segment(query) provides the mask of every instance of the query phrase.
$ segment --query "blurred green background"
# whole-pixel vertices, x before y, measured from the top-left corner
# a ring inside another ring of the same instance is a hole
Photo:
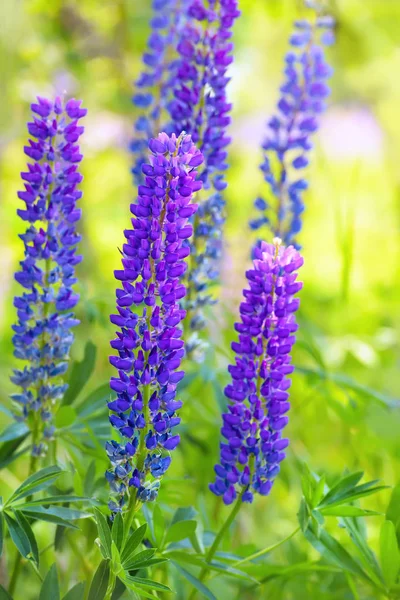
[[[294,357],[298,370],[294,377],[289,435],[292,441],[289,454],[270,499],[260,498],[242,512],[235,540],[236,548],[259,548],[275,542],[295,529],[300,494],[300,462],[306,460],[312,470],[326,473],[330,483],[346,469],[365,471],[368,479],[381,479],[392,487],[400,478],[400,380],[399,376],[400,274],[400,168],[400,85],[399,0],[336,0],[329,5],[337,20],[337,44],[327,51],[335,70],[331,83],[333,95],[316,141],[305,201],[307,206],[301,238],[305,258],[299,340]],[[19,174],[25,163],[23,151],[30,103],[36,94],[53,96],[56,92],[82,98],[89,111],[83,143],[83,218],[81,223],[83,263],[79,268],[81,302],[77,310],[82,323],[77,329],[73,357],[80,358],[88,338],[98,346],[97,368],[87,390],[108,380],[108,344],[114,333],[107,317],[114,305],[113,269],[119,264],[118,246],[129,219],[129,205],[135,194],[131,181],[129,145],[135,113],[130,101],[133,80],[138,76],[148,32],[151,0],[2,0],[0,7],[0,307],[0,400],[8,406],[7,394],[13,390],[8,378],[13,365],[10,327],[15,318],[12,300],[17,288],[12,276],[22,255],[22,243],[17,236],[24,228],[16,215]],[[206,490],[217,454],[221,390],[225,384],[234,311],[239,301],[252,239],[246,226],[255,196],[263,189],[259,146],[268,117],[274,109],[281,80],[282,63],[293,19],[303,13],[301,0],[240,0],[242,15],[235,25],[235,56],[230,93],[234,106],[227,198],[226,247],[222,267],[221,301],[210,316],[211,348],[205,366],[191,369],[201,376],[182,391],[185,400],[183,440],[163,489],[176,506],[192,503],[204,514],[219,519],[224,510]],[[354,598],[348,588],[333,589],[327,576],[310,574],[271,584],[248,598]],[[299,539],[286,545],[269,559],[272,563],[285,564],[319,556]],[[1,486],[6,496],[26,467],[22,461],[1,472]],[[384,512],[390,497],[390,489],[362,505]],[[376,516],[368,521],[368,536],[375,547],[381,518]],[[334,519],[330,530],[347,544]],[[360,598],[373,598],[366,588]],[[98,465],[99,477],[107,463]]]

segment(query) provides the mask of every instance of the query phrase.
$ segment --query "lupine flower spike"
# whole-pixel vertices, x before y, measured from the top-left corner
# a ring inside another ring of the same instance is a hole
[[[185,259],[190,253],[189,239],[194,231],[189,221],[198,208],[191,201],[194,193],[201,188],[201,181],[196,179],[196,169],[203,161],[202,155],[192,143],[190,136],[183,134],[178,138],[164,133],[149,142],[150,162],[141,166],[145,177],[144,184],[139,186],[137,200],[131,207],[133,228],[125,231],[126,242],[123,246],[122,269],[115,271],[115,278],[122,283],[117,290],[117,314],[111,315],[111,321],[120,328],[111,344],[119,356],[110,356],[110,362],[119,372],[109,383],[118,396],[107,405],[111,411],[110,422],[120,434],[120,440],[107,443],[106,449],[113,468],[105,473],[115,497],[109,504],[113,512],[121,511],[127,496],[134,502],[141,503],[155,499],[162,477],[171,463],[170,453],[179,444],[179,436],[173,432],[180,420],[176,413],[182,404],[176,397],[176,386],[185,374],[179,369],[184,353],[184,344],[179,326],[186,313],[179,304],[187,292],[181,281],[186,269]]]
[[[33,456],[40,456],[46,453],[46,441],[52,438],[54,431],[52,420],[56,405],[68,386],[61,380],[68,367],[69,350],[74,339],[71,328],[79,323],[71,311],[75,306],[79,298],[72,288],[76,282],[75,267],[82,259],[75,253],[80,237],[75,230],[82,211],[76,206],[83,193],[76,188],[83,179],[77,168],[82,158],[77,142],[84,130],[78,121],[88,112],[80,106],[82,102],[72,99],[64,104],[59,96],[53,102],[38,96],[37,102],[30,105],[34,115],[33,121],[28,123],[28,130],[32,138],[24,149],[25,153],[32,161],[21,175],[25,183],[25,190],[18,193],[19,198],[25,203],[25,208],[16,210],[21,219],[29,224],[26,232],[20,236],[25,245],[25,258],[20,263],[21,269],[15,274],[15,279],[26,291],[20,296],[15,297],[14,304],[17,309],[18,323],[12,327],[15,333],[13,340],[15,356],[27,363],[22,370],[15,370],[11,380],[22,388],[20,393],[11,396],[20,408],[17,419],[25,418],[33,433]]]
[[[170,98],[170,93],[176,73],[176,60],[178,56],[176,48],[180,37],[180,33],[186,22],[186,14],[185,9],[190,0],[152,0],[153,16],[151,20],[151,32],[148,39],[147,48],[142,57],[144,68],[135,85],[135,92],[133,96],[133,104],[139,109],[139,115],[135,122],[134,129],[134,135],[130,146],[134,159],[132,170],[136,184],[142,184],[144,176],[141,167],[147,161],[148,141],[164,128],[164,122],[166,118],[166,106]]]
[[[204,189],[195,220],[191,265],[187,275],[188,294],[185,305],[188,311],[187,322],[193,333],[187,345],[187,353],[200,360],[202,355],[201,344],[197,331],[205,327],[204,307],[215,302],[208,286],[219,277],[219,265],[222,249],[222,228],[225,220],[223,191],[226,187],[224,172],[227,168],[227,147],[231,140],[227,133],[232,106],[227,99],[228,69],[233,60],[232,55],[233,45],[231,41],[233,23],[240,13],[235,0],[221,0],[217,3],[212,0],[193,0],[188,9],[188,22],[182,30],[177,50],[180,56],[177,66],[172,100],[168,106],[171,118],[170,128],[177,133],[184,130],[191,134],[194,141],[203,153],[205,161],[200,176],[204,184]]]
[[[240,321],[235,326],[239,339],[231,345],[236,355],[235,364],[228,366],[233,381],[224,390],[229,402],[227,411],[223,416],[222,437],[226,439],[221,445],[220,463],[215,466],[216,481],[210,485],[211,492],[223,497],[224,504],[231,504],[237,497],[244,502],[252,502],[254,493],[268,496],[285,454],[285,449],[290,441],[282,436],[288,421],[287,413],[290,407],[288,390],[292,382],[287,377],[293,372],[290,353],[295,342],[296,323],[295,314],[299,306],[299,301],[295,296],[303,284],[297,281],[297,271],[304,261],[294,246],[284,247],[279,239],[274,239],[273,245],[262,242],[256,247],[253,268],[246,272],[249,287],[243,291],[244,299],[240,306]]]
[[[323,46],[332,44],[334,21],[329,17],[317,17],[314,23],[304,20],[295,22],[295,31],[290,38],[289,44],[292,48],[285,56],[285,81],[280,89],[281,95],[277,107],[278,113],[269,120],[267,136],[263,144],[264,158],[261,168],[270,193],[266,198],[260,197],[255,200],[255,206],[261,214],[250,222],[251,229],[256,230],[266,226],[287,245],[292,244],[299,248],[296,238],[302,227],[302,214],[304,210],[303,195],[308,186],[306,179],[298,174],[309,164],[309,154],[312,147],[311,138],[318,131],[321,114],[326,110],[326,100],[331,92],[325,81],[332,75],[332,68],[326,63]]]

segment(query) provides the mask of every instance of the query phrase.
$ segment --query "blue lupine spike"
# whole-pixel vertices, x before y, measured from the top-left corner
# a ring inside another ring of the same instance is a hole
[[[111,378],[110,386],[118,397],[107,404],[111,411],[110,422],[124,439],[120,444],[114,441],[107,443],[106,450],[113,468],[106,475],[117,498],[110,506],[113,511],[121,510],[128,495],[141,502],[154,500],[157,495],[160,479],[170,465],[169,453],[179,444],[179,436],[173,432],[181,420],[175,415],[182,403],[176,400],[176,386],[185,373],[179,369],[184,353],[184,344],[179,326],[186,314],[179,304],[187,292],[181,280],[186,268],[185,259],[190,253],[189,239],[194,229],[188,220],[197,211],[197,205],[191,202],[193,194],[202,187],[195,168],[202,163],[202,156],[185,133],[178,137],[163,133],[149,142],[150,158],[142,167],[144,176],[143,184],[139,185],[137,202],[131,205],[132,229],[124,231],[126,242],[123,246],[122,269],[115,271],[115,275],[121,286],[116,291],[118,315],[111,315],[111,321],[119,326],[116,339],[110,343],[119,355],[110,357],[110,362],[117,370],[117,375]]]
[[[20,263],[21,268],[15,275],[15,279],[25,290],[22,295],[14,298],[14,305],[17,309],[18,323],[13,326],[14,356],[27,362],[22,370],[16,370],[10,380],[24,391],[20,394],[13,394],[12,398],[19,406],[23,416],[31,426],[33,421],[37,424],[33,428],[33,456],[39,456],[46,452],[47,446],[42,439],[52,439],[54,428],[51,423],[55,405],[64,394],[67,386],[59,381],[67,369],[70,348],[74,338],[70,328],[80,323],[71,312],[80,297],[72,290],[75,283],[74,268],[82,259],[75,253],[80,239],[75,228],[82,212],[75,205],[83,194],[76,188],[82,179],[77,166],[82,159],[77,143],[84,130],[77,122],[88,113],[77,100],[71,99],[64,104],[59,97],[53,102],[38,96],[38,102],[31,105],[34,116],[33,121],[28,123],[28,130],[33,138],[25,148],[25,152],[33,161],[21,175],[25,183],[25,190],[18,192],[18,196],[25,204],[25,208],[16,210],[20,217],[29,224],[25,233],[20,235],[25,247],[25,258]],[[33,413],[39,414],[39,418],[31,417]]]
[[[265,496],[270,492],[274,479],[279,472],[279,464],[285,457],[284,451],[289,441],[281,436],[288,421],[287,417],[290,380],[286,377],[293,372],[290,354],[294,343],[297,326],[294,315],[299,305],[299,300],[294,297],[302,287],[302,283],[296,281],[297,271],[304,261],[294,246],[284,247],[277,237],[272,245],[262,242],[254,249],[255,259],[252,268],[246,272],[248,288],[243,291],[244,300],[240,306],[240,321],[235,324],[235,329],[238,333],[238,341],[232,342],[232,348],[236,355],[235,363],[228,367],[233,382],[224,389],[228,402],[227,412],[222,415],[223,421],[221,433],[224,440],[221,444],[220,463],[215,466],[216,479],[209,489],[218,496],[222,496],[225,504],[230,504],[239,496],[243,502],[251,502],[255,492]]]
[[[290,38],[289,42],[292,48],[286,55],[284,72],[285,80],[280,89],[281,93],[277,106],[278,113],[269,120],[267,136],[262,145],[264,151],[263,162],[260,167],[269,188],[267,207],[258,198],[255,205],[263,216],[250,221],[250,229],[260,229],[265,223],[273,233],[282,239],[284,244],[294,244],[298,249],[297,234],[301,232],[302,222],[300,216],[304,209],[302,197],[308,183],[303,179],[297,179],[297,173],[309,165],[309,153],[312,147],[310,139],[319,128],[319,118],[326,108],[325,101],[331,92],[325,81],[331,76],[332,70],[325,58],[323,46],[332,44],[334,21],[331,17],[317,16],[314,23],[304,20],[295,22],[295,31]]]

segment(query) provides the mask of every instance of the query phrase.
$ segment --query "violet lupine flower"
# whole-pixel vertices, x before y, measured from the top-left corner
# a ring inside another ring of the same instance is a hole
[[[326,110],[326,100],[330,93],[326,80],[333,72],[325,59],[323,46],[333,43],[333,31],[334,21],[329,17],[318,17],[314,24],[304,20],[295,22],[295,31],[290,38],[289,42],[292,49],[285,56],[285,81],[280,89],[281,94],[277,107],[279,112],[269,120],[267,136],[262,146],[264,153],[264,160],[260,168],[269,187],[269,195],[267,199],[260,197],[255,200],[255,207],[262,214],[250,222],[250,227],[255,230],[266,226],[287,245],[293,244],[297,247],[296,237],[302,226],[301,216],[304,210],[303,195],[308,186],[306,179],[296,174],[309,164],[309,153],[312,148],[311,138],[319,128],[320,115]]]
[[[52,424],[53,408],[63,395],[67,387],[62,381],[62,375],[67,371],[70,348],[74,338],[70,328],[80,323],[71,311],[78,302],[79,297],[72,289],[76,282],[75,267],[83,258],[75,253],[80,237],[75,230],[82,211],[76,206],[83,193],[76,188],[83,178],[77,167],[82,158],[77,141],[85,129],[78,122],[87,112],[77,100],[71,99],[64,104],[59,96],[53,102],[38,96],[38,102],[31,105],[34,116],[33,121],[28,123],[28,130],[33,139],[29,139],[29,145],[24,147],[25,153],[32,161],[21,175],[25,183],[25,190],[18,193],[19,198],[25,203],[25,208],[16,210],[22,220],[28,223],[27,231],[20,236],[25,245],[25,258],[20,263],[21,269],[15,274],[15,279],[26,291],[14,299],[14,305],[17,309],[18,323],[13,328],[14,355],[28,364],[21,370],[15,370],[11,380],[22,388],[20,393],[10,396],[20,407],[23,418],[27,419],[33,434],[33,454],[39,456],[45,453],[46,446],[42,439],[51,439],[55,430]]]
[[[134,137],[130,146],[134,159],[132,170],[136,184],[142,184],[144,176],[141,167],[147,160],[148,143],[150,139],[164,129],[165,109],[170,96],[170,90],[173,85],[177,53],[176,48],[179,38],[181,29],[186,21],[185,7],[190,0],[152,0],[153,16],[151,23],[151,32],[148,39],[147,48],[143,55],[144,70],[136,82],[133,103],[141,112],[134,125]]]
[[[297,271],[304,261],[294,246],[284,247],[276,237],[273,244],[262,243],[256,248],[253,268],[246,272],[249,287],[243,291],[244,299],[240,306],[240,321],[234,325],[239,335],[239,340],[231,344],[236,355],[235,364],[228,366],[233,381],[224,390],[229,402],[227,411],[223,416],[222,436],[226,439],[221,445],[220,463],[215,466],[216,481],[210,485],[211,492],[223,497],[224,504],[230,504],[239,496],[243,502],[251,502],[254,494],[269,495],[274,480],[280,469],[280,463],[285,457],[285,450],[289,442],[282,435],[288,421],[287,413],[290,407],[288,390],[292,382],[287,377],[293,372],[290,354],[294,343],[297,326],[294,314],[299,306],[299,300],[293,296],[302,288],[302,283],[296,281]]]
[[[119,374],[111,379],[110,386],[118,397],[107,405],[111,411],[110,422],[119,432],[123,441],[107,443],[106,449],[113,467],[106,475],[117,498],[110,503],[110,509],[114,512],[121,510],[127,495],[140,502],[155,500],[161,478],[171,463],[170,452],[179,444],[179,435],[173,431],[180,421],[176,413],[183,403],[176,399],[176,386],[185,374],[179,367],[184,354],[184,343],[179,325],[186,314],[179,304],[187,292],[181,281],[186,269],[185,259],[190,253],[189,239],[194,229],[188,221],[198,209],[191,201],[194,193],[200,189],[202,184],[196,177],[196,168],[203,162],[203,156],[192,143],[190,136],[183,134],[178,138],[163,133],[149,142],[150,162],[141,166],[145,177],[144,184],[139,186],[137,202],[131,205],[133,228],[125,231],[126,242],[123,246],[122,269],[114,272],[121,285],[116,291],[118,313],[111,316],[111,322],[120,327],[116,338],[110,345],[118,351],[118,356],[111,356],[110,361]]]
[[[239,13],[237,0],[221,0],[217,3],[212,0],[193,0],[188,8],[188,21],[182,30],[177,49],[181,59],[177,63],[173,99],[168,106],[171,118],[170,129],[176,133],[183,131],[190,133],[204,155],[205,161],[200,176],[205,188],[194,223],[193,253],[192,266],[187,275],[188,296],[185,305],[188,311],[188,321],[193,334],[187,345],[187,353],[191,353],[202,346],[196,331],[205,328],[204,307],[215,302],[208,287],[219,275],[219,262],[222,250],[222,228],[225,220],[224,211],[225,203],[222,192],[226,187],[224,172],[227,168],[227,147],[231,140],[226,132],[231,119],[229,114],[232,107],[227,98],[228,69],[233,60],[232,26]]]

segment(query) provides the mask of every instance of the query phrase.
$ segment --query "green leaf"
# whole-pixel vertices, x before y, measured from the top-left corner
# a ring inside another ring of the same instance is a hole
[[[90,589],[89,593],[88,600],[103,600],[107,590],[110,570],[110,562],[107,560],[103,560],[100,564],[93,578]]]
[[[0,469],[2,469],[9,465],[21,456],[25,454],[30,450],[31,446],[26,446],[16,453],[16,451],[28,435],[27,433],[25,436],[9,442],[5,442],[0,448]]]
[[[140,588],[141,587],[147,588],[159,591],[171,592],[171,589],[167,586],[152,580],[145,578],[127,575],[125,573],[124,581],[131,583]]]
[[[171,524],[172,525],[178,522],[183,521],[194,520],[197,514],[197,511],[191,506],[189,507],[182,507],[178,508],[174,514],[172,519]]]
[[[63,598],[63,600],[84,600],[85,590],[85,584],[83,583],[78,583],[72,588],[68,592]]]
[[[300,504],[299,510],[297,514],[300,526],[304,533],[307,529],[309,525],[311,516],[309,508],[305,498],[302,498]]]
[[[363,472],[361,471],[346,476],[339,480],[339,482],[333,486],[323,499],[319,505],[322,506],[336,502],[347,495],[349,491],[354,489],[357,484],[363,476]]]
[[[370,580],[359,564],[352,557],[342,545],[325,530],[322,530],[318,539],[309,528],[306,532],[305,532],[306,537],[313,547],[329,562],[334,564],[347,571],[365,579]]]
[[[7,426],[0,435],[0,443],[6,442],[18,439],[24,437],[28,434],[30,430],[24,422],[14,422]]]
[[[9,515],[5,512],[5,518],[6,522],[11,538],[21,555],[26,558],[30,554],[31,550],[29,539],[20,524]]]
[[[111,390],[108,382],[103,384],[92,392],[82,402],[77,405],[76,410],[80,417],[89,417],[96,413],[100,410],[108,411],[107,404],[114,393]],[[114,395],[115,398],[115,392]]]
[[[121,556],[122,564],[130,560],[136,549],[142,541],[146,531],[148,525],[143,524],[133,532],[133,534],[129,537],[124,546]]]
[[[374,511],[362,509],[358,507],[349,505],[339,505],[337,506],[332,506],[320,509],[319,512],[325,516],[358,517],[364,517],[381,515],[381,513]]]
[[[34,500],[21,504],[13,504],[14,508],[19,508],[20,506],[27,507],[25,506],[47,505],[62,504],[66,503],[81,502],[87,503],[91,505],[96,503],[97,501],[91,498],[78,496],[66,495],[59,495],[57,496],[51,496]]]
[[[55,564],[53,564],[47,574],[43,582],[40,592],[39,596],[39,600],[60,600],[60,593],[57,572]]]
[[[379,566],[375,556],[368,544],[360,528],[360,522],[355,520],[354,518],[344,518],[342,522],[349,534],[353,543],[356,547],[369,576],[378,586],[382,584],[382,578]]]
[[[392,521],[385,521],[382,525],[380,533],[380,562],[384,578],[385,581],[389,588],[393,586],[396,582],[400,566],[400,553],[397,541],[395,526]]]
[[[153,514],[154,533],[155,537],[154,542],[157,547],[161,547],[164,534],[166,529],[164,516],[160,507],[157,503],[154,507]]]
[[[55,425],[57,429],[61,429],[70,427],[76,420],[77,414],[75,410],[70,406],[61,406],[56,414],[55,421]]]
[[[301,481],[302,491],[306,501],[309,506],[313,507],[312,501],[316,490],[317,484],[315,477],[306,463],[303,463],[302,468],[302,472]]]
[[[17,507],[21,511],[37,518],[43,520],[43,515],[48,515],[60,518],[64,520],[70,521],[92,517],[91,513],[75,509],[65,507],[57,506],[27,505],[21,505]]]
[[[0,497],[0,504],[1,508],[0,513],[0,558],[2,555],[3,548],[4,532],[4,519],[2,507],[2,497]]]
[[[90,377],[94,369],[96,358],[96,354],[97,352],[96,347],[90,340],[86,344],[84,351],[84,356],[82,361],[75,361],[72,366],[71,373],[68,383],[68,387],[62,401],[62,405],[65,406],[71,405],[78,396]]]
[[[400,527],[400,483],[394,487],[392,492],[390,500],[386,513],[386,519],[393,522],[398,531]]]
[[[142,563],[146,563],[148,561],[155,555],[156,549],[152,548],[153,549],[147,549],[136,554],[126,561],[122,561],[122,565],[124,569],[128,571],[131,570],[140,568],[138,565]]]
[[[209,600],[218,600],[214,595],[200,580],[185,569],[180,566],[173,561],[174,566],[183,577],[199,592],[206,598]]]
[[[165,544],[176,542],[184,539],[189,538],[193,535],[196,530],[197,522],[193,520],[186,521],[180,521],[176,522],[170,526],[167,532],[165,540]]]
[[[30,546],[30,554],[32,555],[33,559],[37,566],[39,566],[39,552],[38,547],[35,536],[31,527],[28,521],[22,512],[14,510],[14,514],[19,524],[28,538]]]
[[[121,513],[117,513],[112,526],[112,538],[114,541],[118,550],[122,549],[124,534],[124,526],[123,519]]]
[[[111,560],[111,546],[112,538],[111,533],[106,517],[97,509],[93,512],[95,513],[95,517],[97,524],[100,541],[105,553],[105,556]]]
[[[45,468],[30,476],[18,487],[6,503],[8,505],[17,500],[33,494],[38,491],[40,491],[50,486],[59,476],[62,471],[58,466],[51,466],[46,468]]]
[[[65,527],[75,529],[80,529],[75,525],[74,525],[68,521],[56,515],[52,514],[47,510],[42,507],[35,507],[35,510],[31,510],[29,507],[25,510],[22,506],[18,509],[26,515],[35,519],[56,524]]]
[[[13,599],[8,593],[2,585],[0,583],[0,600],[13,600]]]

